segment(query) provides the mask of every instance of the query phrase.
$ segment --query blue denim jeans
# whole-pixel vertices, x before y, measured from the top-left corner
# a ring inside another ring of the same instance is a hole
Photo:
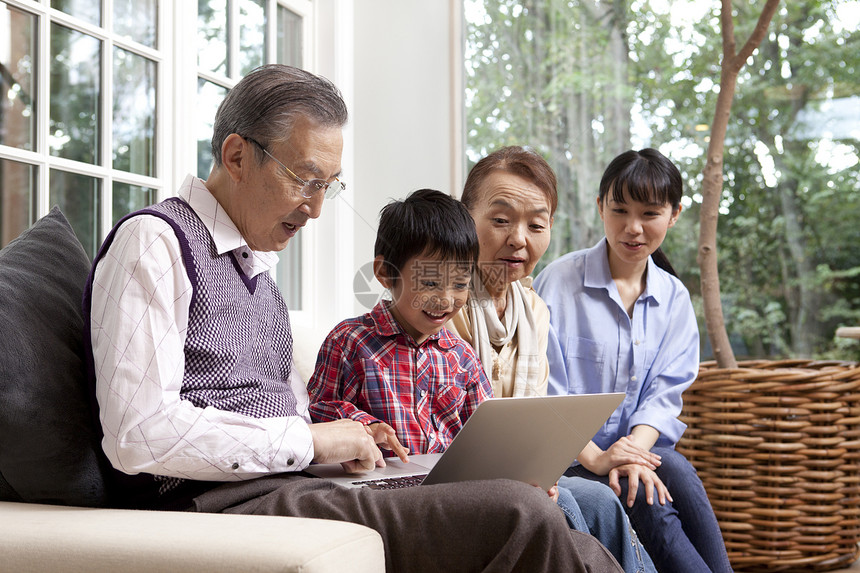
[[[685,457],[672,448],[654,447],[652,451],[661,456],[662,463],[656,472],[668,489],[674,501],[662,505],[655,499],[654,504],[649,506],[646,501],[644,488],[640,487],[632,508],[625,508],[634,527],[658,570],[667,572],[682,571],[686,573],[723,573],[732,571],[718,523],[708,500],[703,486],[695,470]],[[595,475],[581,466],[573,466],[566,471],[566,476],[577,476],[608,484],[608,477]],[[627,500],[627,478],[621,478],[620,483],[622,490],[621,499]]]
[[[657,573],[653,563],[637,537],[628,519],[622,504],[609,487],[594,481],[577,477],[562,477],[558,484],[559,493],[558,504],[566,515],[569,525],[576,530],[593,535],[611,552],[626,573]]]

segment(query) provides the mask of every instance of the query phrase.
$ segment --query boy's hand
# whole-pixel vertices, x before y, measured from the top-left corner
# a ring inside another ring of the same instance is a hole
[[[402,445],[397,438],[395,430],[388,424],[381,422],[375,422],[364,427],[372,437],[377,446],[394,452],[404,463],[408,463],[408,458],[409,450]]]

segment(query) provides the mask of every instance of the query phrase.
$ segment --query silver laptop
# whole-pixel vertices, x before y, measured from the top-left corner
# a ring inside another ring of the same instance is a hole
[[[625,397],[623,393],[488,399],[481,403],[444,453],[409,456],[409,464],[395,458],[386,458],[386,467],[361,474],[347,474],[340,464],[316,464],[310,466],[304,471],[347,487],[369,487],[373,489],[387,489],[471,480],[504,478],[522,481],[549,490]]]

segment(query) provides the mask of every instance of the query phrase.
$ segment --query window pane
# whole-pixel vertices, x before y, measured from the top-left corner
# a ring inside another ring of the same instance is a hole
[[[158,4],[157,0],[115,0],[113,7],[114,31],[118,34],[128,37],[144,45],[155,48],[157,37],[157,10]]]
[[[5,3],[0,3],[0,144],[35,151],[36,114],[36,53],[37,17],[33,15],[8,7]]]
[[[113,183],[113,197],[112,204],[113,224],[127,214],[141,209],[155,203],[156,191],[150,188],[117,182]]]
[[[302,235],[300,234],[291,240],[286,249],[279,253],[279,261],[276,271],[276,280],[289,308],[293,310],[300,310],[302,298],[302,271],[301,258]],[[302,17],[284,7],[279,5],[277,9],[277,42],[275,58],[276,63],[285,64],[302,67]]]
[[[155,137],[156,113],[156,65],[153,61],[119,48],[114,48],[113,70],[114,78],[113,94],[114,98],[113,111],[113,168],[149,176],[155,176],[156,143]]]
[[[279,259],[276,269],[276,281],[289,309],[294,310],[300,310],[302,297],[301,280],[302,275],[301,262],[302,234],[297,234],[288,244],[287,248],[278,253]]]
[[[195,122],[198,145],[198,151],[197,155],[198,161],[197,176],[204,179],[208,178],[212,165],[211,141],[214,124],[214,120],[218,107],[227,94],[228,89],[198,78],[198,99],[195,108],[196,117]]]
[[[51,7],[68,14],[95,25],[101,25],[101,1],[97,0],[51,0]]]
[[[38,172],[35,166],[9,160],[0,159],[0,249],[14,239],[30,226],[36,220],[36,197]]]
[[[101,42],[93,37],[52,23],[51,30],[50,122],[49,127],[49,143],[51,155],[93,164],[100,163],[99,146],[99,127]]]
[[[51,169],[50,174],[50,185],[49,200],[51,206],[57,205],[62,210],[91,259],[93,258],[99,245],[99,237],[97,215],[100,209],[101,195],[101,180],[93,177]]]
[[[253,69],[264,63],[265,28],[266,22],[264,4],[266,0],[239,0],[240,49],[239,54],[240,75],[244,76]]]
[[[286,64],[298,67],[302,67],[302,17],[286,8],[278,5],[277,46],[276,63]]]
[[[228,54],[227,31],[229,27],[227,8],[227,0],[198,0],[198,28],[197,32],[198,44],[198,66],[205,70],[226,75],[229,73],[227,62]]]

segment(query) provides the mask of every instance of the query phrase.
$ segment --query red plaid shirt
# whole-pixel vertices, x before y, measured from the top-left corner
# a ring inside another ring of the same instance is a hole
[[[479,360],[471,347],[444,328],[419,345],[398,324],[388,309],[389,300],[376,305],[371,313],[341,322],[327,337],[319,353],[314,373],[308,385],[310,397],[310,414],[315,421],[330,421],[342,418],[350,418],[364,423],[385,422],[394,428],[401,443],[413,454],[443,452],[481,401],[492,396],[492,390]]]

